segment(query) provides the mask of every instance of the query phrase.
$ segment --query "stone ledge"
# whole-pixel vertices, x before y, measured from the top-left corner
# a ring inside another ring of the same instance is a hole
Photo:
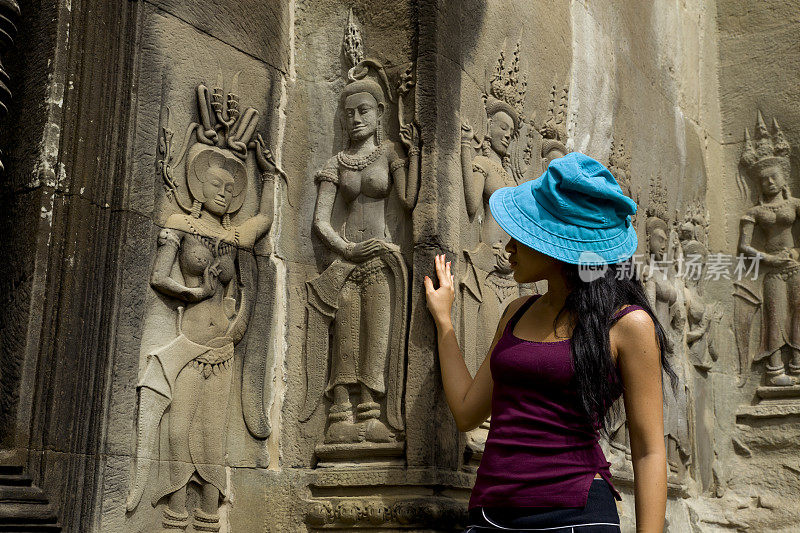
[[[800,399],[800,385],[795,385],[791,386],[780,387],[776,386],[764,386],[758,387],[756,392],[759,398],[764,399],[778,399],[795,398]]]
[[[738,409],[736,414],[737,422],[742,420],[753,419],[765,419],[795,417],[800,417],[800,402],[765,402],[754,406],[743,406]]]
[[[370,442],[362,442],[351,444],[320,444],[314,450],[319,461],[317,468],[337,466],[345,466],[347,462],[352,462],[354,466],[379,463],[384,464],[393,464],[401,460],[405,450],[405,442],[376,443]]]

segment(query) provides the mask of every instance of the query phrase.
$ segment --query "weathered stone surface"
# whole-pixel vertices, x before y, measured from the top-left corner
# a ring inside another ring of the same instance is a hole
[[[461,528],[487,428],[466,436],[458,432],[443,395],[434,330],[421,282],[439,252],[452,259],[460,293],[453,316],[471,373],[483,362],[500,313],[511,299],[547,288],[518,286],[510,277],[502,235],[485,207],[493,190],[537,177],[551,158],[578,149],[604,162],[640,208],[636,219],[647,294],[670,339],[669,359],[681,381],[665,402],[665,435],[669,465],[667,531],[792,531],[798,527],[800,399],[795,377],[800,344],[792,335],[795,292],[798,117],[798,18],[793,2],[727,0],[641,3],[604,1],[396,1],[336,0],[80,3],[63,0],[0,10],[0,103],[10,110],[0,121],[4,192],[0,207],[4,224],[0,337],[0,459],[36,498],[47,494],[65,531],[156,531],[166,525],[214,531],[412,530],[445,531]],[[695,281],[681,276],[674,263],[697,255],[705,261],[742,251],[783,254],[786,271],[739,282],[724,275]],[[624,419],[618,420],[606,448],[623,501],[618,504],[624,532],[635,529],[632,458]],[[156,502],[159,466],[169,468],[186,473]],[[187,358],[160,386],[153,372],[168,355]],[[241,124],[241,142],[214,144],[214,135],[236,139],[219,121]],[[221,162],[192,175],[200,153]],[[183,336],[197,341],[167,355],[165,346]],[[241,315],[250,319],[240,330],[218,332]],[[150,456],[158,460],[136,480],[137,463]],[[150,423],[156,448],[136,436]],[[223,337],[228,340],[194,355],[189,350]],[[221,180],[216,192],[204,188],[207,173]],[[663,280],[655,272],[661,260],[673,265]],[[138,483],[145,493],[134,504],[126,501]],[[247,309],[229,304],[253,296]],[[263,170],[281,175],[260,182]]]

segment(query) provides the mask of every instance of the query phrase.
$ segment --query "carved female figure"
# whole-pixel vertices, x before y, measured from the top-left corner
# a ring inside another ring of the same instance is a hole
[[[760,352],[755,355],[755,361],[767,359],[766,369],[769,385],[787,386],[795,384],[795,377],[786,374],[781,351],[784,346],[788,346],[792,355],[789,365],[789,374],[800,375],[800,261],[800,251],[796,246],[792,232],[800,212],[800,199],[791,196],[787,183],[790,170],[789,154],[790,149],[776,121],[774,122],[775,136],[770,135],[759,111],[755,148],[747,133],[742,162],[759,190],[757,204],[749,209],[740,219],[739,253],[759,258],[766,271],[763,281],[762,318],[763,329]],[[752,242],[754,231],[757,227],[764,236],[763,250],[757,249]]]
[[[163,526],[166,531],[184,530],[190,522],[186,507],[188,483],[195,482],[201,487],[201,507],[194,510],[194,528],[198,531],[219,531],[219,498],[228,492],[225,468],[226,429],[233,372],[234,348],[246,331],[254,288],[240,265],[240,251],[251,251],[257,241],[269,231],[273,219],[274,177],[279,173],[272,155],[259,136],[255,142],[250,142],[256,112],[251,108],[243,115],[246,123],[233,127],[239,114],[229,110],[231,117],[218,117],[231,123],[215,129],[207,124],[208,116],[202,117],[203,124],[192,124],[198,140],[186,154],[186,180],[192,204],[189,212],[170,215],[160,233],[150,284],[155,291],[177,303],[177,314],[173,338],[149,353],[139,384],[140,398],[137,443],[137,464],[127,506],[130,511],[137,506],[146,485],[148,459],[166,451],[161,457],[168,471],[160,475],[152,496],[153,506],[164,496],[168,496],[168,505],[164,511]],[[262,181],[260,204],[256,214],[238,225],[231,223],[231,217],[243,204],[247,179],[245,160],[249,148],[254,147]],[[157,446],[159,432],[168,441]],[[205,88],[201,86],[197,94],[203,96]],[[200,108],[207,102],[201,97]]]
[[[306,340],[308,361],[304,421],[310,417],[323,394],[332,400],[325,437],[325,444],[392,441],[393,435],[382,419],[381,399],[385,397],[387,424],[396,430],[402,430],[401,403],[404,371],[405,317],[407,271],[399,245],[392,241],[386,219],[390,192],[394,189],[406,211],[415,207],[419,185],[419,139],[416,127],[411,123],[401,126],[401,143],[383,140],[382,123],[386,107],[384,90],[378,82],[367,76],[369,66],[377,65],[367,59],[350,70],[350,79],[340,96],[349,146],[329,160],[316,176],[318,189],[313,228],[324,244],[338,257],[320,276],[308,283],[309,303],[309,321]],[[336,228],[332,222],[335,204],[343,206],[344,222]],[[358,398],[354,423],[350,398],[353,388]],[[332,347],[327,346],[329,325],[333,323]]]
[[[721,318],[715,306],[707,304],[703,295],[703,284],[701,279],[704,272],[703,267],[708,259],[708,251],[705,245],[694,238],[695,225],[687,223],[682,229],[682,247],[687,263],[699,262],[699,270],[690,272],[687,267],[684,289],[684,299],[686,310],[687,327],[686,337],[689,353],[689,358],[695,368],[702,370],[709,370],[717,357],[716,347],[713,340],[714,323]]]
[[[462,342],[468,351],[465,356],[472,371],[477,369],[491,342],[493,331],[484,330],[485,325],[496,323],[506,305],[520,294],[518,285],[511,276],[512,272],[505,247],[505,234],[493,218],[488,206],[488,199],[497,189],[517,185],[516,175],[521,180],[525,170],[516,172],[511,169],[522,167],[523,162],[516,160],[519,150],[511,151],[512,143],[517,142],[524,115],[523,111],[526,86],[525,80],[519,78],[519,43],[516,44],[510,65],[506,65],[504,52],[501,53],[484,96],[484,105],[488,121],[486,134],[482,139],[477,136],[468,122],[464,120],[461,130],[461,162],[465,204],[469,221],[479,219],[479,238],[476,248],[463,251],[466,261],[466,271],[461,281],[461,308],[462,322],[459,327]],[[462,323],[466,316],[475,322],[469,324]],[[480,152],[474,153],[475,142]]]
[[[662,324],[672,326],[676,315],[675,306],[678,295],[672,279],[673,266],[670,260],[674,254],[668,252],[671,232],[666,222],[658,216],[649,216],[645,223],[647,239],[647,246],[649,262],[643,273],[643,280],[646,291],[656,314]],[[666,338],[666,350],[668,354],[674,353],[674,344],[672,328],[668,328]]]

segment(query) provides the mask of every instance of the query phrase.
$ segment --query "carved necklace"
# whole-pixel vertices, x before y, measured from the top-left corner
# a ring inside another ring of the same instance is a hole
[[[364,156],[353,156],[345,153],[345,151],[340,151],[337,155],[337,162],[343,167],[350,170],[360,171],[366,168],[381,156],[383,145],[378,145],[368,154]]]
[[[760,204],[760,207],[762,207],[772,211],[775,212],[785,207],[789,203],[789,199],[785,199],[780,203],[776,205],[770,205]]]
[[[232,226],[230,230],[220,229],[219,227],[210,224],[201,217],[199,219],[192,216],[185,216],[187,225],[191,228],[192,232],[200,236],[208,236],[217,238],[219,240],[225,240],[238,246],[239,240],[239,234],[238,227]]]
[[[487,160],[491,169],[498,174],[499,174],[505,185],[506,186],[513,187],[517,185],[516,181],[514,179],[505,169],[502,165],[492,160],[487,157]]]

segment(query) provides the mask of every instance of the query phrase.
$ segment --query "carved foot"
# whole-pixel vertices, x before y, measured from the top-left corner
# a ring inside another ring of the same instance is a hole
[[[352,406],[350,403],[345,403],[343,404],[335,404],[331,406],[329,413],[328,418],[331,423],[345,421],[350,419],[350,417]]]
[[[364,402],[357,405],[357,416],[358,420],[364,420],[375,419],[379,418],[380,414],[380,405],[375,402]]]
[[[790,362],[788,366],[789,368],[789,373],[793,375],[800,375],[800,358],[797,359],[797,360]]]
[[[333,422],[330,424],[326,433],[324,442],[327,444],[331,444],[354,443],[363,440],[359,426],[349,420],[343,421]]]
[[[795,380],[793,377],[786,375],[783,365],[773,367],[768,364],[766,367],[768,379],[768,384],[774,386],[791,386],[795,384]],[[791,363],[790,368],[791,370]]]
[[[370,442],[383,443],[392,441],[392,435],[390,431],[381,421],[376,418],[372,418],[365,423],[366,430],[364,436],[366,440]]]
[[[194,511],[194,516],[193,527],[196,532],[218,532],[220,529],[220,520],[218,514],[212,514],[206,513],[197,507]]]
[[[176,533],[179,531],[185,531],[189,523],[189,516],[188,512],[180,513],[175,512],[168,507],[166,507],[163,512],[162,533]]]

